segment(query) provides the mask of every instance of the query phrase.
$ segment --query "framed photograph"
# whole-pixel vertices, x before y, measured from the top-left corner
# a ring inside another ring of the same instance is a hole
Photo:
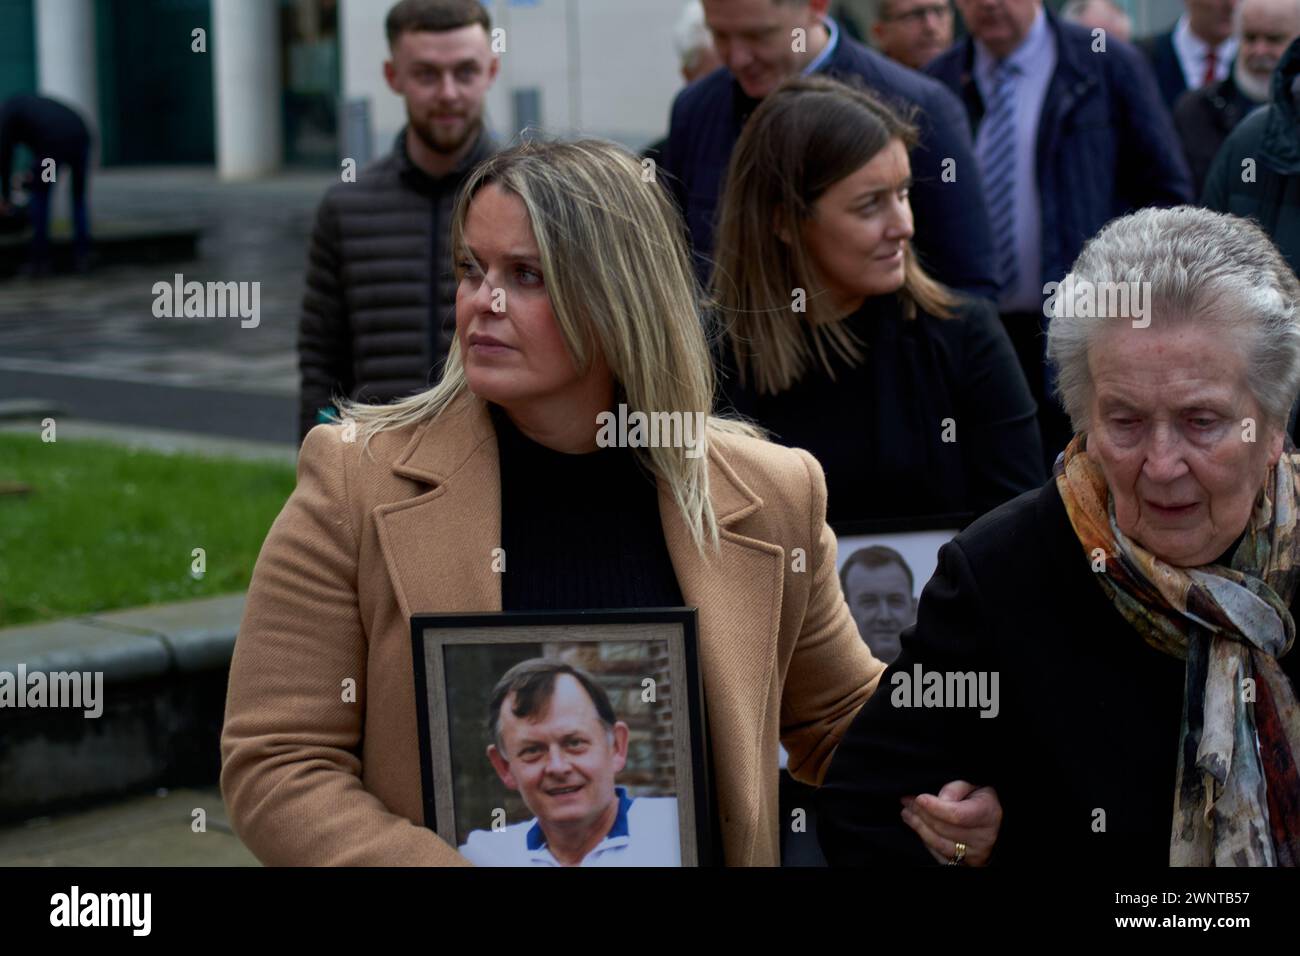
[[[702,866],[714,864],[716,829],[693,608],[572,612],[510,612],[458,615],[413,615],[412,628],[426,825],[478,866]]]
[[[915,623],[920,592],[936,570],[938,550],[972,520],[972,515],[954,514],[912,519],[837,524],[833,527],[838,541],[837,566],[844,595],[861,636],[878,659],[891,664],[901,652],[900,637],[903,630]]]
[[[831,526],[837,536],[837,564],[842,590],[860,635],[877,658],[889,665],[899,656],[901,632],[915,623],[919,594],[936,569],[938,550],[974,518],[966,513],[911,518],[835,523]],[[814,800],[814,789],[792,778],[786,769],[788,758],[784,748],[779,749],[778,764],[781,769],[779,797],[782,819],[788,819],[793,808],[805,809],[805,830],[796,832],[789,828],[782,828],[782,867],[823,867],[827,865],[817,841],[815,814],[807,810]]]

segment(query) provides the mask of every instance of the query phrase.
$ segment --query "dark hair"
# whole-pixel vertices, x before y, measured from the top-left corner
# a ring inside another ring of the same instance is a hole
[[[419,31],[444,32],[475,24],[481,25],[486,32],[491,33],[490,15],[479,0],[402,0],[389,10],[384,24],[390,49],[394,47],[402,33]]]
[[[534,658],[520,662],[509,669],[500,679],[493,690],[489,706],[488,723],[491,739],[500,746],[499,714],[510,693],[514,694],[513,715],[517,718],[526,718],[545,710],[553,694],[556,677],[565,674],[572,676],[581,684],[595,706],[599,718],[606,727],[612,729],[617,719],[608,695],[591,676],[581,669],[554,659]]]
[[[853,566],[860,565],[869,570],[880,568],[892,563],[901,567],[907,578],[909,594],[914,592],[914,577],[911,569],[901,554],[892,548],[881,545],[873,545],[855,551],[846,561],[840,570],[841,587],[847,597],[847,574]]]
[[[860,169],[895,141],[910,149],[917,144],[918,129],[912,120],[915,110],[901,113],[855,80],[850,84],[818,75],[789,79],[763,99],[745,125],[732,155],[719,208],[711,293],[720,318],[728,329],[741,383],[753,381],[759,393],[776,394],[789,388],[817,358],[830,373],[827,345],[853,366],[862,361],[860,346],[843,327],[831,304],[811,291],[817,283],[817,269],[800,227],[813,216],[815,204],[829,188]],[[899,293],[904,318],[914,318],[918,307],[938,318],[951,317],[959,299],[923,270],[909,242],[905,247],[905,279]],[[804,338],[800,317],[791,313],[792,289],[807,289],[806,324],[812,328],[816,356]],[[784,229],[789,241],[781,239],[778,226]]]

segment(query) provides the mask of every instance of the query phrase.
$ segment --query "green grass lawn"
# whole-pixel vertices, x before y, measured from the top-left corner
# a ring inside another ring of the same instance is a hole
[[[27,494],[0,494],[0,627],[102,611],[235,592],[246,589],[262,540],[295,485],[295,469],[288,465],[135,450],[90,440],[41,441],[39,435],[0,434],[0,485],[17,481],[32,487]],[[206,568],[202,575],[192,574],[193,549],[204,548]]]

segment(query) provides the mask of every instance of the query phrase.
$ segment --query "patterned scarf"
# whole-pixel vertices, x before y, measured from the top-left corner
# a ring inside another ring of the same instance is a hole
[[[1288,606],[1300,575],[1299,500],[1300,454],[1289,441],[1277,466],[1271,469],[1231,564],[1185,568],[1169,566],[1118,530],[1111,496],[1100,467],[1086,452],[1086,435],[1077,435],[1056,463],[1055,478],[1071,522],[1104,592],[1127,621],[1156,649],[1186,661],[1184,699],[1170,847],[1170,866],[1297,866],[1300,857],[1300,705],[1277,660],[1292,648],[1296,628]]]

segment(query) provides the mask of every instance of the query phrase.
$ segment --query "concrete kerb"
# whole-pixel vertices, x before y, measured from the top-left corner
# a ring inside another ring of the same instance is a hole
[[[217,668],[228,669],[245,603],[245,594],[238,594],[185,601],[93,615],[88,619],[97,626],[126,633],[152,636],[164,645],[176,670],[183,673]]]

